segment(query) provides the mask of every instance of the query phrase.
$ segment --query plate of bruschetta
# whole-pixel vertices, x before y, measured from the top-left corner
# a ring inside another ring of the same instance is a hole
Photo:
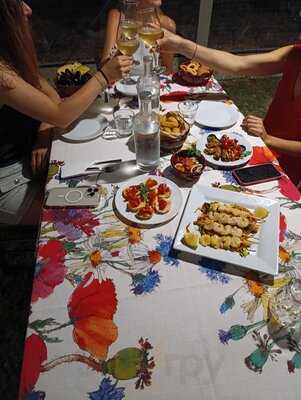
[[[128,221],[137,224],[147,226],[159,225],[167,222],[174,218],[180,210],[182,203],[182,197],[180,189],[171,181],[163,177],[157,176],[150,176],[138,176],[124,183],[117,191],[115,195],[115,206],[118,213]]]

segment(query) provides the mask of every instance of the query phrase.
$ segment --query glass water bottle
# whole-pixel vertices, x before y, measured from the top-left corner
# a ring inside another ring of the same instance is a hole
[[[160,105],[160,81],[159,77],[152,72],[153,68],[153,58],[149,55],[143,57],[144,70],[144,74],[138,79],[137,84],[137,89],[139,105],[141,109],[141,101],[147,98],[151,98],[152,104],[152,110],[159,113]]]
[[[134,134],[136,158],[137,164],[139,168],[145,171],[149,171],[158,167],[160,159],[160,126],[158,113],[154,112],[152,108],[152,97],[140,98],[140,111],[134,118]]]

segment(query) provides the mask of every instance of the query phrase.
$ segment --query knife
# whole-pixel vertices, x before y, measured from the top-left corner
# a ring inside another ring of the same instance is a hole
[[[104,173],[111,172],[118,168],[122,161],[122,159],[112,159],[114,160],[100,161],[98,162],[96,161],[91,164],[91,167],[87,167],[86,169],[81,172],[76,173],[68,175],[66,175],[62,177],[62,172],[60,175],[61,179],[68,179],[77,177],[90,175]]]
[[[111,165],[120,164],[122,161],[122,159],[111,159],[113,160],[101,161],[100,161],[92,163],[91,167],[87,167],[85,170],[85,171],[89,171],[98,170],[101,168],[101,170],[106,167]],[[99,164],[99,168],[98,166]]]

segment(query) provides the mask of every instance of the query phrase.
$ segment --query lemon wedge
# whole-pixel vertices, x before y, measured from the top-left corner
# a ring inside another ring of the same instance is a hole
[[[183,243],[189,247],[195,250],[197,249],[199,242],[200,234],[197,232],[186,232],[184,235],[183,239]]]
[[[266,208],[262,207],[258,207],[257,209],[256,207],[254,214],[256,218],[260,219],[264,219],[269,215],[269,211]]]
[[[76,62],[72,64],[66,64],[57,69],[57,74],[59,75],[64,72],[65,72],[68,68],[71,73],[76,73],[78,70],[82,76],[83,75],[91,70],[90,69],[88,66],[87,66],[77,62]]]

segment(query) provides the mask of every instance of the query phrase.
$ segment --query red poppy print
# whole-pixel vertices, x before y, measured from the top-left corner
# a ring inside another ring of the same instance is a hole
[[[117,298],[114,283],[109,279],[100,282],[98,279],[92,279],[92,273],[88,273],[85,277],[81,284],[77,286],[70,298],[68,305],[69,316],[74,326],[73,335],[73,339],[81,349],[89,352],[94,357],[102,360],[106,359],[109,347],[113,342],[117,340],[118,335],[118,331],[117,327],[113,321],[113,318],[117,308]]]
[[[55,287],[63,282],[66,272],[66,268],[64,264],[64,258],[66,254],[63,243],[57,240],[49,240],[45,245],[41,245],[39,248],[34,281],[31,301],[35,302],[40,298],[44,299],[54,292]]]
[[[269,148],[265,146],[254,146],[253,148],[253,152],[252,157],[249,162],[249,165],[255,165],[270,162],[276,161],[276,157],[275,156]]]
[[[32,392],[37,381],[38,381],[41,370],[41,366],[46,359],[47,361],[47,349],[46,345],[42,339],[37,334],[33,334],[26,339],[25,344],[23,362],[19,392],[19,400],[26,398],[27,395]]]

